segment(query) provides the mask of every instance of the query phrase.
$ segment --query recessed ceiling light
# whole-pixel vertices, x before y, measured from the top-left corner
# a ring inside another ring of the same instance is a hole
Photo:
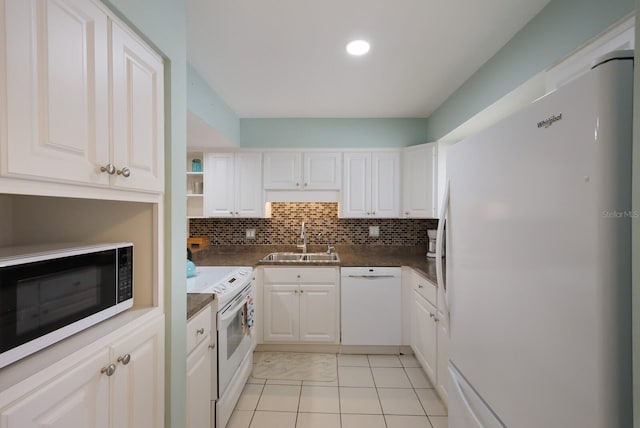
[[[363,40],[355,40],[350,42],[346,45],[346,49],[349,54],[356,56],[360,56],[365,54],[370,50],[370,45],[367,41]]]

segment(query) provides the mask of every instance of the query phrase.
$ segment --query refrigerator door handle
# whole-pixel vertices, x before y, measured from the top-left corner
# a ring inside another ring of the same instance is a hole
[[[441,207],[436,237],[436,273],[438,288],[444,291],[445,311],[447,318],[449,322],[450,312],[449,296],[450,290],[448,290],[444,279],[443,270],[444,257],[443,250],[443,241],[445,224],[449,206],[450,194],[449,181],[447,180],[442,201],[440,207]]]

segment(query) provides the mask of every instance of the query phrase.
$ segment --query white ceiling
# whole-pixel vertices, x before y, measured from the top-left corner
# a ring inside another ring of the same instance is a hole
[[[187,0],[187,42],[188,60],[239,117],[427,117],[550,1],[547,0],[372,0]],[[371,42],[371,52],[363,57],[350,57],[345,52],[345,43],[356,38],[365,38]]]

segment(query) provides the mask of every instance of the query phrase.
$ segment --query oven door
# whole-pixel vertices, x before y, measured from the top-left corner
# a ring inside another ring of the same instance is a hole
[[[218,396],[221,397],[224,393],[245,356],[252,351],[251,324],[247,318],[248,304],[254,293],[252,285],[248,285],[239,293],[237,297],[221,310],[218,313]]]

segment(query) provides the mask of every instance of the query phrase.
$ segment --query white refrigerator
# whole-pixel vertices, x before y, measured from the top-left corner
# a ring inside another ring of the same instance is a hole
[[[520,428],[613,428],[632,427],[631,319],[631,219],[636,213],[631,212],[631,171],[633,51],[611,53],[586,74],[486,130],[451,147],[447,155],[448,190],[443,203],[439,234],[446,233],[446,285],[445,294],[450,323],[449,364],[449,427],[454,428],[497,427]]]

